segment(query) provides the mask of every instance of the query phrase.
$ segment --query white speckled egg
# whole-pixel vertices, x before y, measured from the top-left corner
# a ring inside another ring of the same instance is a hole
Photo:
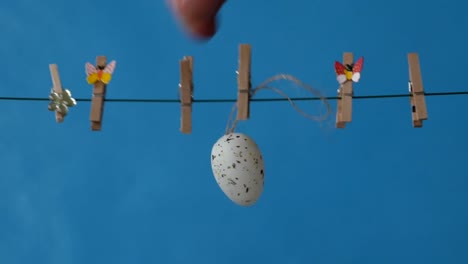
[[[230,133],[220,138],[213,146],[211,154],[211,164],[214,176],[218,184],[227,197],[237,204],[243,206],[253,205],[258,199],[263,191],[264,179],[264,162],[260,151],[256,143],[251,138],[244,134],[240,133]]]

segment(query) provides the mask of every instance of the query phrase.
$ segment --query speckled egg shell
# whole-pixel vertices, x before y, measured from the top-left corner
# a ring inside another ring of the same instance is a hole
[[[258,199],[263,191],[264,179],[264,162],[260,151],[257,145],[251,138],[244,134],[238,133],[230,133],[220,138],[213,146],[211,154],[211,164],[214,176],[218,184],[227,197],[237,204],[243,206],[253,205]]]

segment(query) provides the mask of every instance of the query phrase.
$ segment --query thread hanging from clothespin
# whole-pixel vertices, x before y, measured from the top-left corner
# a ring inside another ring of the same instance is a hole
[[[279,74],[271,77],[258,86],[251,90],[250,97],[253,98],[259,91],[264,90],[270,90],[278,94],[284,98],[288,100],[292,107],[300,114],[306,118],[311,120],[320,122],[326,120],[330,116],[331,110],[330,105],[325,97],[321,93],[310,86],[304,83],[295,77],[289,74]],[[293,99],[291,98],[285,93],[279,89],[269,85],[280,80],[287,80],[308,91],[315,95],[319,99],[322,101],[326,108],[326,113],[318,116],[314,116],[307,113],[301,109],[295,104]],[[225,134],[234,133],[238,122],[241,119],[235,118],[234,120],[234,112],[238,109],[238,105],[239,104],[235,103],[232,108],[228,121]]]
[[[247,120],[250,115],[250,101],[251,79],[251,46],[248,44],[239,44],[239,67],[237,72],[238,78],[238,82],[237,115],[237,120]]]
[[[420,67],[419,58],[417,53],[409,53],[408,56],[409,70],[409,74],[410,78],[409,85],[410,101],[412,113],[412,122],[414,128],[421,128],[423,125],[423,121],[428,119],[427,107],[426,104],[425,95],[423,87],[422,77]]]
[[[107,85],[111,79],[116,66],[116,61],[112,61],[108,64],[105,56],[97,56],[96,61],[96,67],[89,62],[85,65],[87,77],[87,82],[93,85],[93,94],[91,102],[91,114],[90,112],[91,130],[94,131],[100,131],[102,126],[102,121],[104,105],[105,98]]]
[[[64,121],[64,117],[67,115],[69,107],[73,107],[77,104],[75,99],[71,97],[71,93],[68,89],[63,89],[62,86],[58,70],[58,66],[55,64],[49,64],[49,68],[52,80],[53,87],[49,96],[50,102],[48,106],[48,111],[54,111],[55,113],[57,123],[60,123]]]
[[[181,105],[181,125],[180,130],[182,133],[189,134],[192,132],[192,113],[193,91],[193,56],[185,56],[180,62],[180,79],[179,90]]]

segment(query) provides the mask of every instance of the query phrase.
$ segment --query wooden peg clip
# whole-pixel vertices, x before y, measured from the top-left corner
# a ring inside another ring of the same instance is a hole
[[[62,86],[58,72],[58,68],[56,64],[50,64],[49,67],[52,79],[53,85],[52,90],[49,96],[50,102],[48,106],[49,111],[54,111],[56,118],[56,122],[60,123],[64,121],[64,119],[68,112],[70,107],[74,107],[77,104],[75,99],[72,96],[70,91],[62,88]]]
[[[53,91],[58,94],[62,94],[63,91],[61,81],[59,76],[58,67],[56,64],[50,64],[49,67],[51,75],[53,86]],[[59,123],[60,123],[64,121],[64,115],[58,111],[55,111],[56,122]]]
[[[99,80],[94,83],[93,88],[93,94],[91,104],[91,115],[90,113],[91,129],[93,131],[100,131],[102,126],[102,121],[104,104],[107,85]],[[96,61],[96,68],[101,69],[105,68],[107,64],[107,60],[105,56],[97,56]]]
[[[180,62],[180,79],[179,90],[181,105],[181,125],[180,130],[182,133],[189,134],[192,132],[192,112],[193,90],[193,57],[189,56],[185,56]]]
[[[353,81],[346,81],[340,88],[338,94],[337,109],[336,124],[336,128],[345,128],[346,124],[352,122],[352,108],[353,86]],[[345,52],[343,55],[343,65],[349,65],[353,64],[354,60],[353,53]]]
[[[237,115],[237,120],[245,120],[249,118],[250,114],[250,104],[251,76],[251,46],[247,44],[241,44],[239,47],[239,67],[237,72],[238,76],[238,84]]]
[[[423,87],[422,78],[420,67],[419,58],[417,53],[408,53],[409,73],[410,79],[409,83],[410,101],[412,112],[412,117],[413,127],[417,128],[421,128],[423,125],[423,120],[427,120],[428,118],[427,108],[425,99],[425,95]]]

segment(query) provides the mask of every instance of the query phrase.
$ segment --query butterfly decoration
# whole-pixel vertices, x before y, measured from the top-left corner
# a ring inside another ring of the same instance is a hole
[[[362,69],[363,68],[364,58],[362,57],[355,62],[357,63],[350,64],[346,64],[346,66],[337,61],[335,61],[335,69],[338,83],[341,85],[348,81],[358,82],[360,78]]]
[[[116,66],[116,61],[114,60],[108,64],[104,67],[97,67],[97,68],[92,64],[88,62],[87,62],[85,66],[87,77],[87,81],[89,84],[93,84],[99,81],[104,82],[102,83],[107,84],[110,82],[111,78]]]
[[[68,113],[68,108],[71,107],[75,106],[77,103],[75,99],[72,96],[70,91],[65,89],[62,93],[58,93],[53,90],[52,90],[50,95],[49,96],[50,101],[51,101],[48,106],[48,110],[51,111],[56,111],[60,113],[64,116]]]

